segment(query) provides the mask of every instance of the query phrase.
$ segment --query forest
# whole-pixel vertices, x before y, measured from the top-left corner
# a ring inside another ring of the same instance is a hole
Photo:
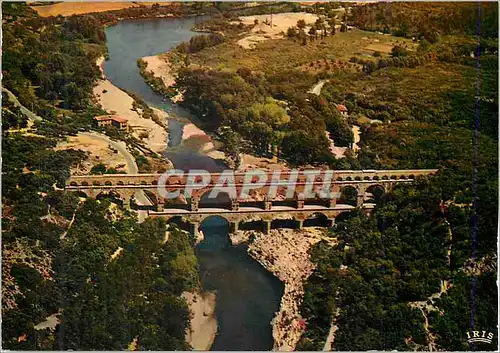
[[[498,189],[498,7],[494,4],[379,3],[354,7],[346,22],[362,29],[390,34],[415,43],[413,47],[404,41],[386,54],[353,53],[349,62],[361,66],[363,70],[337,70],[332,73],[314,73],[296,67],[317,66],[322,59],[310,64],[299,65],[309,52],[322,53],[321,48],[348,34],[331,34],[335,39],[312,39],[300,44],[288,33],[289,41],[268,41],[246,54],[226,43],[187,56],[200,67],[186,67],[179,72],[177,87],[185,92],[184,104],[202,118],[206,128],[218,133],[234,157],[241,151],[269,156],[276,155],[290,165],[320,165],[335,169],[439,168],[438,175],[411,186],[399,187],[384,195],[370,217],[356,212],[341,220],[328,232],[339,241],[333,248],[322,242],[311,251],[311,259],[318,266],[305,285],[306,294],[301,309],[307,327],[297,350],[322,350],[333,321],[338,326],[333,347],[337,350],[469,350],[466,333],[470,326],[472,309],[476,326],[497,335],[496,318],[497,309],[496,260]],[[351,146],[353,139],[350,127],[353,123],[361,126],[360,152],[336,159],[329,154],[325,131],[341,146]],[[305,93],[319,79],[328,79],[319,96]],[[344,104],[350,113],[346,119],[335,108],[338,103]],[[314,5],[312,13],[333,12],[328,6]],[[477,348],[494,351],[497,338]],[[339,56],[346,57],[346,47],[339,44]],[[327,56],[322,67],[327,70],[333,56]],[[473,283],[479,290],[470,296]],[[481,26],[478,40],[478,19]]]
[[[87,158],[84,152],[74,149],[57,151],[53,149],[62,137],[91,128],[92,116],[103,113],[91,102],[92,88],[100,74],[94,60],[105,53],[105,38],[103,24],[91,16],[80,16],[40,18],[24,3],[3,3],[3,86],[14,94],[24,106],[43,119],[35,122],[30,134],[14,131],[28,126],[28,117],[2,91],[2,348],[14,350],[189,350],[184,331],[189,327],[190,315],[187,304],[180,294],[198,287],[198,270],[191,237],[186,233],[161,221],[150,220],[138,225],[136,214],[119,209],[105,197],[99,200],[92,200],[61,190],[70,174],[70,168]],[[59,325],[51,325],[51,317]],[[168,232],[168,242],[163,241]]]
[[[362,34],[352,31],[302,43],[293,37],[270,41],[249,52],[233,48],[235,36],[203,35],[177,48],[186,59],[176,81],[176,88],[185,92],[183,104],[201,119],[205,129],[215,132],[237,167],[240,153],[277,157],[291,166],[313,165],[337,169],[439,168],[438,175],[384,194],[370,217],[357,210],[337,222],[328,232],[339,241],[334,247],[321,242],[310,251],[317,268],[305,284],[305,297],[300,309],[307,328],[296,350],[322,350],[333,322],[338,325],[333,346],[334,350],[438,350],[469,350],[465,334],[471,325],[471,291],[474,284],[474,320],[476,327],[495,333],[494,343],[475,348],[494,350],[497,346],[497,299],[498,123],[498,3],[379,3],[354,7],[346,22],[363,30]],[[27,118],[2,92],[2,275],[3,279],[2,344],[8,349],[78,350],[107,349],[188,350],[183,334],[189,323],[189,310],[179,295],[199,285],[192,238],[178,229],[153,219],[138,225],[135,214],[120,210],[106,198],[96,201],[60,191],[72,167],[86,158],[80,150],[54,151],[59,138],[91,128],[92,117],[103,112],[92,104],[92,87],[100,74],[94,61],[106,53],[104,27],[122,18],[140,18],[173,13],[177,15],[216,10],[253,13],[264,9],[241,9],[235,4],[142,7],[92,15],[41,18],[23,3],[3,3],[3,86],[41,118],[30,135],[14,132],[27,126]],[[392,34],[402,41],[389,52],[368,55],[345,44],[371,31]],[[348,149],[344,158],[336,159],[329,151],[328,131],[337,146],[351,147],[354,141],[351,125],[360,125],[361,138],[357,155]],[[320,72],[300,68],[326,68],[335,60],[341,63],[336,71]],[[59,323],[54,332],[40,323],[55,315]],[[310,7],[312,12],[333,14],[335,5]],[[319,96],[307,93],[315,83],[327,79]],[[242,26],[226,26],[223,21],[211,25],[238,34]],[[344,104],[350,113],[347,119],[338,112],[337,104]],[[110,172],[97,165],[93,173]],[[297,10],[295,5],[278,4],[282,7]],[[478,39],[478,18],[482,23]]]

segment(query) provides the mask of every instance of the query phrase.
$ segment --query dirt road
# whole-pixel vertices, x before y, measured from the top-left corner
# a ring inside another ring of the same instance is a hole
[[[104,141],[117,150],[123,157],[125,159],[127,168],[126,169],[128,174],[138,174],[138,168],[134,157],[127,149],[126,144],[122,141],[112,141],[109,137],[97,133],[89,132],[83,132],[79,134],[93,139]],[[143,191],[138,191],[134,194],[137,205],[151,205],[151,203],[145,195]],[[139,222],[143,222],[146,217],[146,211],[138,211],[139,215]]]

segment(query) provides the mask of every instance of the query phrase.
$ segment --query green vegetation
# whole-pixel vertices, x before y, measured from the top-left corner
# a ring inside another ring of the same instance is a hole
[[[60,138],[92,127],[92,116],[104,114],[101,110],[94,107],[91,99],[93,84],[100,75],[94,61],[105,52],[103,23],[94,16],[81,16],[40,18],[23,3],[2,3],[3,16],[3,85],[19,99],[20,103],[43,119],[34,123],[30,131],[18,131],[27,127],[27,112],[23,113],[4,92],[2,103],[2,255],[3,304],[2,311],[2,347],[13,350],[125,350],[133,343],[141,350],[186,350],[190,348],[185,341],[185,332],[190,319],[187,303],[180,296],[183,291],[190,291],[198,286],[197,264],[190,235],[160,221],[149,220],[140,224],[132,213],[120,210],[110,202],[116,195],[99,195],[98,200],[87,199],[61,190],[70,174],[70,168],[82,162],[87,156],[80,150],[53,150]],[[96,164],[91,173],[115,173],[114,169]],[[52,327],[44,328],[37,325],[55,316],[57,320]],[[163,241],[168,230],[168,242]]]
[[[465,333],[469,327],[471,280],[476,280],[476,326],[496,334],[496,267],[492,264],[474,275],[471,264],[473,224],[477,224],[476,255],[480,264],[496,256],[498,173],[498,81],[497,8],[492,4],[482,4],[482,39],[477,49],[477,4],[419,4],[399,3],[387,10],[386,3],[356,7],[347,21],[365,29],[396,34],[401,38],[355,29],[318,38],[315,30],[307,37],[305,23],[299,23],[284,34],[289,40],[271,40],[258,44],[255,50],[240,49],[233,39],[189,56],[192,66],[179,71],[178,88],[186,90],[184,104],[197,113],[208,127],[230,141],[233,155],[242,150],[265,155],[276,154],[292,165],[325,164],[332,168],[396,169],[401,168],[439,168],[438,176],[374,197],[379,204],[370,217],[355,211],[330,231],[340,242],[332,248],[321,242],[310,252],[317,268],[306,284],[306,293],[301,310],[307,324],[306,331],[297,349],[322,350],[333,319],[339,328],[335,335],[334,350],[422,350],[431,345],[443,350],[468,349]],[[324,132],[328,130],[338,146],[350,146],[354,140],[348,124],[361,125],[360,152],[335,161],[329,154]],[[328,77],[319,97],[306,93],[315,82]],[[324,14],[335,11],[335,5],[317,4],[310,11]],[[337,103],[348,108],[348,118],[338,114]],[[419,309],[419,302],[428,303],[431,308]],[[341,196],[351,203],[353,194]],[[479,90],[476,98],[476,65]],[[481,347],[491,350],[494,345]]]
[[[175,91],[169,87],[166,87],[161,77],[156,77],[152,72],[147,70],[147,63],[141,59],[137,59],[137,63],[141,75],[148,84],[153,90],[155,92],[165,97],[172,97],[175,95]],[[134,96],[134,104],[140,105],[142,107],[143,105],[136,102],[144,102],[139,98]],[[144,103],[144,105],[148,105]]]
[[[425,38],[431,42],[439,41],[439,34],[465,34],[478,36],[478,22],[481,21],[481,37],[498,38],[498,5],[490,3],[446,3],[442,2],[434,3],[430,2],[422,3],[401,2],[390,6],[382,3],[371,4],[354,8],[350,20],[355,26],[364,29],[392,33],[399,36]]]

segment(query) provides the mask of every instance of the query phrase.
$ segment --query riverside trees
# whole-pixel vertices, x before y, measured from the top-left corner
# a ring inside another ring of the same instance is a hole
[[[14,350],[126,350],[133,341],[140,350],[189,350],[184,334],[189,324],[189,312],[185,300],[180,298],[180,292],[192,290],[197,283],[197,265],[189,235],[175,228],[169,229],[162,221],[147,221],[139,225],[133,214],[116,210],[108,200],[87,200],[79,195],[54,190],[54,186],[62,188],[72,168],[85,158],[83,151],[73,150],[54,151],[59,138],[90,126],[91,117],[103,112],[93,106],[90,99],[94,82],[100,75],[94,60],[104,53],[104,33],[102,25],[91,16],[82,16],[39,18],[25,3],[1,3],[4,15],[3,32],[3,85],[13,92],[23,105],[41,117],[43,121],[33,124],[34,135],[8,131],[4,128],[23,128],[27,122],[21,111],[6,101],[2,116],[4,131],[2,145],[2,347]],[[58,320],[51,329],[36,326],[54,315]],[[164,241],[166,231],[170,232],[168,242]]]
[[[180,71],[176,84],[177,88],[184,91],[184,104],[200,116],[207,128],[215,131],[221,126],[228,126],[242,138],[242,146],[248,146],[250,152],[266,156],[272,156],[277,148],[280,152],[280,157],[295,165],[328,163],[333,166],[336,162],[328,151],[328,142],[325,136],[326,129],[341,146],[346,146],[353,142],[352,133],[332,102],[321,101],[315,96],[305,94],[307,82],[314,83],[313,78],[307,74],[300,75],[285,72],[267,76],[243,68],[235,72],[220,70],[185,68]]]

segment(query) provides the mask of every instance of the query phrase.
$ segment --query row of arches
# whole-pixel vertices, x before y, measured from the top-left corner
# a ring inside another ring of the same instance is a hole
[[[197,209],[206,209],[215,208],[229,210],[233,210],[233,202],[227,193],[219,193],[217,198],[213,199],[209,197],[211,193],[207,192],[202,195],[197,204]],[[344,204],[356,207],[358,204],[358,191],[353,185],[345,185],[340,190],[340,196],[336,201],[337,206]],[[378,184],[374,184],[367,188],[363,197],[363,203],[371,203],[378,204],[385,191],[384,187]],[[166,200],[163,204],[163,208],[189,210],[191,206],[189,202],[184,198],[180,198],[173,200]],[[103,198],[108,198],[112,201],[118,203],[123,202],[124,198],[120,191],[111,189],[102,191],[94,196],[98,199]],[[327,208],[331,206],[330,200],[326,199],[310,199],[303,201],[303,206],[321,206]],[[282,206],[298,208],[298,200],[288,199],[283,201],[275,200],[270,201],[270,206]],[[265,201],[239,201],[239,207],[251,207],[261,209],[266,209]],[[146,209],[154,210],[159,201],[153,192],[145,190],[146,196],[151,200],[154,205],[150,206],[145,206]],[[89,196],[84,192],[79,191],[79,194],[84,197]]]
[[[152,182],[144,181],[144,180],[137,183],[133,182],[129,182],[126,184],[122,181],[121,180],[114,183],[110,180],[107,180],[103,182],[96,180],[95,180],[89,184],[89,182],[88,181],[84,181],[79,184],[75,181],[71,181],[69,184],[70,186],[75,187],[81,186],[85,187],[92,186],[118,186],[133,185],[131,186],[140,185],[144,186],[153,185],[157,185],[157,181],[156,180],[150,181]]]
[[[146,186],[151,185],[157,185],[158,181],[156,180],[149,181],[145,180],[137,181],[131,181],[125,182],[121,180],[115,181],[110,180],[100,181],[99,180],[89,181],[85,180],[80,183],[74,180],[73,180],[68,184],[73,187],[80,186],[100,186],[102,185],[109,186],[142,185]],[[381,181],[385,180],[389,181],[394,180],[414,180],[416,176],[412,175],[386,175],[382,176],[372,176],[339,177],[334,180],[339,181]],[[172,184],[180,184],[180,181],[178,181]]]
[[[265,232],[270,229],[292,229],[312,227],[331,227],[334,221],[321,212],[315,212],[306,219],[301,221],[294,219],[280,218],[276,218],[270,221],[260,219],[248,221],[237,221],[237,230],[253,230]],[[223,228],[227,232],[235,231],[234,226],[235,223],[221,215],[209,215],[200,222],[195,224],[195,232],[200,230],[204,231],[208,228],[213,227]],[[187,231],[193,230],[192,223],[183,216],[175,216],[168,219],[166,223],[172,223]],[[343,212],[336,217],[335,220],[339,221],[343,220],[349,216],[348,212]]]
[[[338,181],[371,181],[388,180],[386,181],[393,180],[414,180],[416,176],[412,175],[393,175],[387,176],[389,175],[386,175],[382,176],[374,176],[372,177],[368,176],[360,177],[362,176],[350,177],[339,177],[334,180]]]

